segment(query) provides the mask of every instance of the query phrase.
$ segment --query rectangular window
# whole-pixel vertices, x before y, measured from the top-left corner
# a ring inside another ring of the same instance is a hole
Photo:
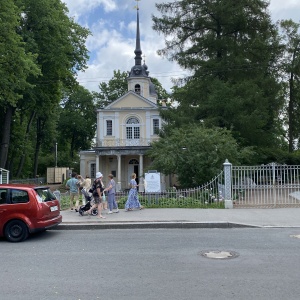
[[[107,120],[106,123],[106,135],[108,136],[112,136],[112,120]]]
[[[130,127],[126,127],[126,138],[128,139],[132,139],[132,128]]]
[[[29,202],[29,197],[26,191],[14,189],[11,190],[11,195],[12,203],[16,204],[17,203],[25,203]]]
[[[96,164],[95,163],[91,163],[90,166],[90,176],[91,178],[95,178],[96,172]]]
[[[140,137],[140,128],[138,127],[134,127],[134,139],[139,139]]]
[[[153,134],[158,134],[159,132],[159,119],[153,119]]]

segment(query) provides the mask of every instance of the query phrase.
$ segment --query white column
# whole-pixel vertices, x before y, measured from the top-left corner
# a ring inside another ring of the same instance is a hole
[[[149,111],[147,112],[146,113],[146,140],[149,141],[151,140],[151,116]]]
[[[96,172],[99,172],[99,156],[100,155],[96,154]]]
[[[226,158],[224,165],[223,163],[224,171],[225,190],[225,208],[233,208],[233,204],[231,192],[231,173],[232,165]]]
[[[121,173],[122,175],[121,170],[121,155],[117,155],[118,166],[117,177],[118,183],[117,181],[116,191],[121,191]]]
[[[143,156],[141,153],[139,156],[139,175],[141,179],[141,175],[144,179],[143,168]],[[144,190],[144,181],[141,186],[140,183],[139,186],[139,192],[144,192],[145,188]],[[142,182],[139,179],[139,183]]]

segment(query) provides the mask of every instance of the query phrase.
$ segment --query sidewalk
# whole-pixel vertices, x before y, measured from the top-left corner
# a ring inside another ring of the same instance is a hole
[[[127,212],[120,210],[120,212],[107,215],[105,210],[103,214],[107,219],[100,219],[94,216],[80,216],[77,212],[68,210],[60,212],[63,217],[62,223],[56,228],[60,229],[90,229],[129,228],[220,228],[251,227],[265,228],[274,227],[300,227],[300,208],[257,209],[168,209],[146,209]]]

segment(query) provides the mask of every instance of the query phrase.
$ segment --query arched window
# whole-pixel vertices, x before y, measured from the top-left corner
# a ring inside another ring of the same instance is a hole
[[[138,165],[139,163],[137,159],[132,159],[129,161],[129,165],[130,164]]]
[[[139,84],[136,84],[135,87],[135,93],[140,94],[141,92],[141,88]]]
[[[136,139],[140,139],[140,125],[139,120],[135,117],[131,117],[127,120],[126,125],[126,139],[129,140]]]

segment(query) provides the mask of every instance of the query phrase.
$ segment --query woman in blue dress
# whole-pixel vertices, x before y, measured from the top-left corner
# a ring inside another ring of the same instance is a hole
[[[138,185],[135,179],[136,179],[136,174],[134,173],[132,173],[131,178],[132,178],[130,182],[130,190],[128,196],[128,198],[125,204],[125,211],[130,211],[134,209],[143,209],[143,207],[140,203],[138,199],[138,195],[137,190]]]

